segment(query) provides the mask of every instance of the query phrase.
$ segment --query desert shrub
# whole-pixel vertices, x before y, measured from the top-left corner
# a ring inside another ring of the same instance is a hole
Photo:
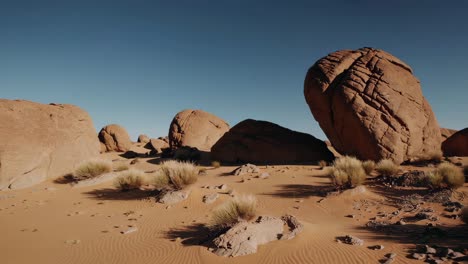
[[[384,159],[380,161],[379,161],[376,166],[376,170],[378,171],[380,175],[385,176],[394,176],[399,170],[399,166],[396,164],[390,159]]]
[[[428,178],[430,185],[434,188],[438,189],[442,188],[455,189],[461,187],[465,183],[465,178],[461,170],[456,166],[448,162],[444,162],[439,165],[434,171],[428,174]]]
[[[153,185],[159,188],[171,188],[176,190],[180,190],[191,184],[196,182],[198,178],[198,170],[196,166],[192,163],[188,162],[183,162],[172,160],[165,162],[161,164],[161,168],[160,172],[155,176],[153,181]]]
[[[362,162],[362,166],[366,174],[368,175],[373,172],[374,168],[375,170],[375,165],[376,165],[374,161],[371,160],[367,160],[367,161]]]
[[[115,165],[113,170],[117,172],[124,171],[129,169],[129,166],[126,164],[120,164],[116,166]]]
[[[77,166],[75,170],[72,174],[72,178],[75,180],[83,180],[93,178],[98,176],[112,171],[112,164],[110,161],[102,160],[90,160],[83,162]]]
[[[318,163],[318,166],[321,167],[319,168],[323,170],[327,165],[327,162],[324,160],[320,160]]]
[[[237,196],[221,205],[221,206],[215,209],[212,216],[211,227],[215,229],[220,229],[230,227],[241,221],[250,221],[255,217],[256,213],[257,206],[257,202],[256,198],[252,195],[245,195],[241,196]]]
[[[221,167],[221,163],[218,161],[212,161],[211,164],[212,167],[217,168]]]
[[[329,176],[331,177],[333,183],[336,187],[345,188],[356,187],[354,186],[360,185],[364,182],[366,178],[366,174],[362,166],[362,162],[353,157],[348,156],[344,156],[335,160],[329,172]]]
[[[114,184],[116,187],[122,191],[126,191],[139,188],[143,185],[144,179],[144,172],[135,169],[131,169],[131,170],[122,171],[117,179],[115,180]]]
[[[464,207],[461,212],[461,215],[460,215],[463,222],[467,224],[468,224],[468,207]]]

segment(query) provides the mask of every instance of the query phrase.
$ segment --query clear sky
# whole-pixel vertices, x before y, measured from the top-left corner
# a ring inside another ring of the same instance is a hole
[[[166,135],[171,120],[178,111],[189,108],[206,110],[226,120],[232,126],[247,118],[265,120],[324,139],[324,134],[312,116],[303,96],[303,83],[307,70],[315,61],[331,52],[342,49],[355,49],[367,46],[386,50],[409,64],[421,81],[424,94],[430,103],[441,126],[457,129],[468,127],[468,1],[246,1],[242,0],[192,1],[117,1],[58,0],[10,1],[0,0],[0,98],[25,99],[45,103],[68,103],[77,105],[90,112],[97,130],[108,123],[117,123],[126,127],[134,140],[141,132],[153,137]]]

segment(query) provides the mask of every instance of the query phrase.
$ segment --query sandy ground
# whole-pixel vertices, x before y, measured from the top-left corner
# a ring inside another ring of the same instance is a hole
[[[430,220],[424,220],[404,226],[401,233],[388,234],[378,230],[366,229],[365,224],[379,212],[391,213],[396,210],[394,203],[401,194],[370,185],[365,193],[349,193],[324,198],[321,190],[329,186],[329,181],[317,166],[260,166],[261,170],[270,174],[269,179],[258,179],[255,175],[245,176],[243,183],[240,176],[225,176],[235,167],[207,168],[207,175],[199,177],[188,199],[170,207],[156,202],[148,193],[136,192],[121,193],[114,189],[112,182],[88,187],[77,188],[51,181],[23,190],[0,192],[0,249],[1,263],[192,263],[379,263],[385,254],[392,252],[397,254],[396,263],[422,263],[405,257],[417,241],[413,233],[424,228]],[[260,247],[257,254],[234,258],[217,257],[198,242],[207,234],[202,224],[208,223],[212,209],[229,199],[229,195],[221,192],[217,201],[211,205],[202,202],[202,196],[216,191],[201,186],[215,186],[226,184],[238,193],[255,194],[259,202],[259,214],[277,216],[287,213],[295,215],[305,226],[305,230],[292,240],[273,242]],[[457,234],[437,242],[451,246],[467,243],[466,228],[460,220],[446,218],[440,205],[427,204],[423,206],[435,209],[440,218],[437,223]],[[354,235],[366,241],[362,247],[337,243],[335,237],[349,234]],[[154,158],[142,159],[132,167],[148,171],[157,169]],[[116,163],[131,163],[127,159],[119,157],[115,152],[102,155]],[[462,204],[467,205],[468,201],[462,197],[468,190],[466,185],[457,192]],[[384,245],[384,250],[372,250],[367,247],[375,245]],[[133,226],[139,230],[129,234],[120,234]],[[389,221],[398,221],[396,217]],[[353,214],[354,218],[346,217]]]

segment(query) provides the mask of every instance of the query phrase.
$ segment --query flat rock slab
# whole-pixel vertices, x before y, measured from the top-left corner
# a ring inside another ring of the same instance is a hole
[[[256,253],[259,245],[262,245],[272,241],[281,240],[284,236],[284,239],[291,239],[302,230],[302,225],[294,216],[286,215],[281,218],[266,216],[259,216],[255,222],[248,222],[244,221],[237,224],[231,228],[225,233],[214,239],[213,242],[216,247],[213,251],[216,255],[227,257],[236,257]],[[286,226],[289,231],[284,232]]]

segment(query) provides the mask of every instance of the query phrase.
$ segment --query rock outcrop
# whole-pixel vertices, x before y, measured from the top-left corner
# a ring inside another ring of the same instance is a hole
[[[99,141],[105,145],[107,151],[111,151],[122,152],[128,151],[132,147],[132,143],[128,134],[125,128],[119,125],[115,124],[104,126],[99,133]]]
[[[255,222],[251,223],[243,221],[230,228],[227,232],[214,239],[213,243],[216,247],[213,252],[219,256],[230,257],[236,257],[256,253],[259,245],[262,245],[272,241],[281,240],[288,240],[294,238],[303,228],[301,223],[293,216],[289,215],[286,215],[281,218],[262,216],[258,217]]]
[[[308,134],[293,131],[270,122],[248,119],[241,122],[229,130],[211,149],[211,156],[213,160],[217,160],[229,163],[258,163],[263,164],[267,163],[272,164],[290,164],[308,162],[316,162],[320,160],[332,161],[334,157],[324,142]]]
[[[419,80],[414,76],[411,68],[399,59],[384,51],[371,48],[363,48],[358,50],[343,50],[332,53],[316,62],[309,70],[305,79],[304,90],[305,98],[313,115],[337,151],[343,154],[352,155],[364,160],[372,160],[376,161],[387,157],[398,163],[436,154],[440,154],[441,135],[438,124],[430,106],[422,94]]]
[[[169,148],[169,144],[165,141],[161,139],[157,138],[159,139],[151,138],[146,146],[146,147],[154,150],[158,153],[162,153],[163,149]]]
[[[229,125],[222,119],[210,113],[200,110],[184,110],[177,114],[172,121],[169,130],[169,142],[172,149],[175,149],[184,146],[195,147],[201,151],[210,151],[211,147],[229,130]]]
[[[442,140],[445,140],[451,136],[455,133],[457,132],[457,130],[446,128],[440,128],[441,136],[442,136]]]
[[[146,143],[150,142],[150,138],[146,135],[145,134],[141,134],[140,136],[139,134],[138,141],[140,143]]]
[[[459,131],[455,133],[444,141],[442,144],[442,149],[445,156],[468,156],[468,128]]]
[[[100,147],[91,118],[84,110],[72,105],[52,104],[48,105],[28,101],[0,99],[0,190],[8,188],[17,189],[31,186],[48,178],[60,177],[71,172],[76,165],[84,160],[97,156]]]

